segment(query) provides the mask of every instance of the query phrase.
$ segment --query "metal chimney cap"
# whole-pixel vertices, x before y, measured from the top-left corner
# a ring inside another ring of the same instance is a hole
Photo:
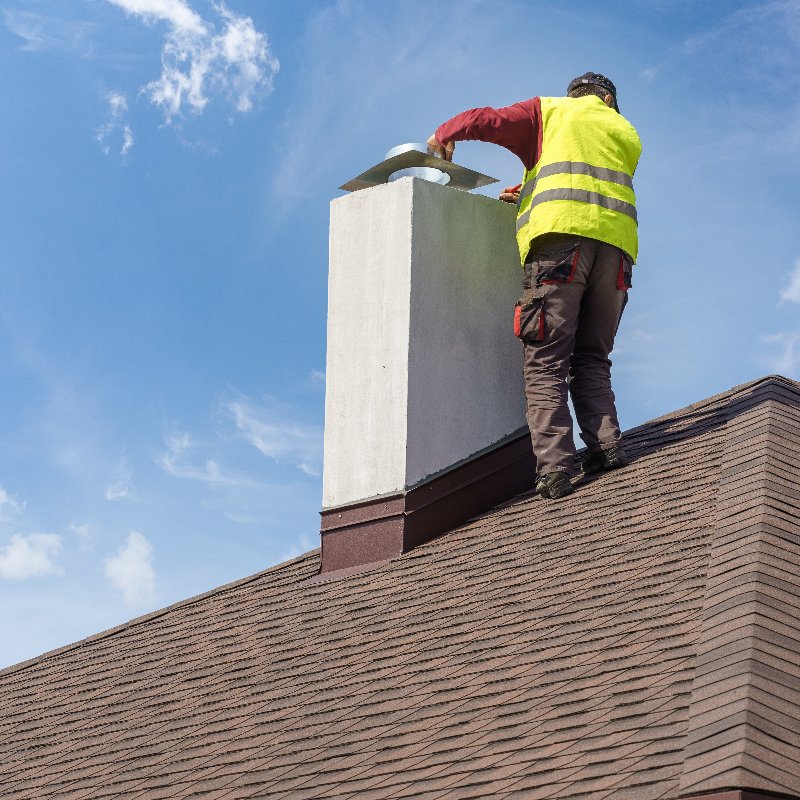
[[[355,191],[386,183],[399,171],[424,168],[434,170],[449,177],[446,184],[450,187],[466,190],[470,190],[497,182],[498,179],[483,174],[454,163],[446,161],[442,158],[429,153],[427,145],[423,143],[407,143],[390,149],[384,160],[341,186],[342,191]],[[408,172],[408,174],[424,177],[425,173]],[[436,173],[427,173],[436,178]],[[433,182],[445,182],[437,179]]]
[[[430,153],[427,143],[405,143],[392,148],[385,154],[385,159],[389,159],[397,155],[413,151],[419,152],[425,155],[433,155],[437,158],[441,158],[441,156]]]

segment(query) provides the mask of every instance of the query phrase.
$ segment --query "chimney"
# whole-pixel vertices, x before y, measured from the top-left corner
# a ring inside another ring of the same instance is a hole
[[[522,378],[522,348],[513,334],[513,306],[520,293],[521,274],[514,236],[515,207],[499,201],[413,176],[359,190],[331,202],[325,429],[324,451],[321,573],[345,574],[397,556],[534,485],[534,465],[526,425]]]

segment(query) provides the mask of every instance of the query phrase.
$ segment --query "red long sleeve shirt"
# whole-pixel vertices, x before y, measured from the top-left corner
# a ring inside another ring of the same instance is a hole
[[[435,134],[436,139],[441,145],[448,141],[476,140],[494,143],[506,148],[519,157],[526,169],[531,169],[540,157],[542,141],[541,106],[539,96],[534,98],[497,109],[489,107],[472,109],[461,113],[439,126]]]

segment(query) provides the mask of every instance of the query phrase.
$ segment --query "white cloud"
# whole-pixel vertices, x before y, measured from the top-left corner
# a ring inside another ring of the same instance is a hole
[[[108,105],[108,114],[106,122],[95,131],[95,139],[99,144],[104,154],[109,155],[111,147],[109,141],[112,136],[118,132],[122,137],[122,144],[119,151],[122,158],[126,159],[133,145],[134,140],[131,127],[123,121],[128,109],[127,99],[124,93],[112,91],[104,95]]]
[[[20,535],[13,535],[11,541],[0,553],[0,579],[17,580],[23,580],[32,577],[50,574],[62,574],[63,571],[55,560],[63,547],[60,536],[53,534],[34,533],[26,536]]]
[[[110,92],[107,96],[111,113],[116,118],[120,117],[128,109],[127,100],[124,94],[114,92]]]
[[[187,432],[179,435],[168,437],[167,442],[167,450],[157,458],[157,462],[166,473],[174,477],[195,480],[211,484],[229,486],[252,486],[255,482],[245,476],[224,473],[216,460],[198,454],[203,448],[202,443],[196,442]]]
[[[319,426],[297,422],[270,406],[258,406],[245,396],[222,404],[227,422],[233,422],[238,437],[275,462],[290,464],[310,476],[318,476],[321,468],[323,433]],[[195,440],[188,432],[166,438],[166,450],[157,457],[156,461],[163,470],[174,477],[194,480],[221,487],[266,489],[265,485],[244,474],[222,468],[218,460],[209,453],[209,444]],[[229,431],[223,429],[219,434],[223,439],[231,437]]]
[[[144,86],[143,91],[162,111],[168,124],[187,107],[194,113],[201,113],[208,103],[210,92],[217,91],[224,95],[239,112],[251,111],[255,95],[271,88],[273,75],[279,70],[279,63],[271,53],[267,36],[256,30],[252,18],[230,12],[223,3],[211,3],[220,20],[218,27],[199,16],[185,0],[109,0],[107,1],[149,24],[164,22],[169,26],[162,49],[162,76]]]
[[[85,550],[89,549],[90,532],[88,524],[78,525],[74,523],[70,523],[68,527],[78,538],[80,549]]]
[[[24,504],[21,504],[9,495],[7,491],[4,488],[0,487],[0,515],[6,507],[16,514],[22,514],[24,510]]]
[[[315,481],[306,476],[318,474],[321,458],[322,430],[317,428],[292,423],[286,413],[258,407],[246,398],[237,396],[232,402],[229,398],[220,402],[215,414],[213,428],[201,437],[185,432],[166,437],[164,450],[157,456],[156,462],[169,476],[201,484],[204,490],[199,503],[203,508],[220,513],[236,524],[249,525],[275,525],[294,509],[317,502]],[[289,469],[287,463],[298,469]]]
[[[788,278],[788,283],[786,287],[780,290],[780,303],[791,302],[800,303],[800,260],[798,260],[791,271]]]
[[[120,153],[124,159],[128,154],[133,145],[134,141],[132,131],[129,125],[125,125],[123,131],[123,144]]]
[[[10,8],[4,8],[3,13],[5,24],[12,33],[23,40],[22,50],[33,52],[51,50],[71,51],[80,50],[87,52],[91,49],[87,41],[87,35],[96,27],[94,24],[82,21],[72,21],[40,13]]]
[[[648,84],[652,84],[655,79],[658,72],[658,67],[651,67],[645,69],[641,71],[639,77],[644,83]]]
[[[127,456],[123,455],[115,468],[111,483],[107,487],[105,491],[105,496],[108,501],[112,501],[124,499],[130,496],[130,483],[132,476],[132,472],[128,462]]]
[[[116,590],[121,591],[125,604],[132,607],[140,607],[152,604],[155,600],[155,571],[153,567],[153,548],[144,535],[137,531],[130,531],[126,544],[113,556],[105,560],[104,573]]]
[[[151,24],[157,21],[167,21],[177,30],[193,33],[201,34],[205,32],[205,27],[201,18],[182,0],[109,0],[109,2],[123,9],[129,14],[141,16],[147,22]]]
[[[768,345],[778,348],[777,354],[762,360],[772,372],[788,377],[793,377],[800,372],[800,331],[792,331],[762,336],[761,340]]]
[[[287,420],[269,407],[258,407],[246,398],[242,398],[227,403],[227,409],[234,421],[237,429],[246,440],[263,454],[278,462],[290,463],[309,475],[315,476],[319,474],[322,457],[322,430],[316,426]]]

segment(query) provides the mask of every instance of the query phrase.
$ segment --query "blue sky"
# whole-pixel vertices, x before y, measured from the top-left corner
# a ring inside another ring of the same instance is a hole
[[[324,392],[328,204],[340,186],[400,142],[424,141],[441,121],[466,108],[562,93],[573,75],[599,70],[617,82],[621,111],[637,126],[645,147],[636,180],[642,247],[616,350],[614,376],[622,424],[627,427],[773,371],[800,379],[800,243],[797,190],[800,162],[800,0],[757,3],[642,0],[599,5],[587,2],[402,2],[227,0],[0,0],[0,253],[0,666],[8,665],[292,557],[318,544]],[[463,143],[455,160],[514,184],[522,174],[516,157],[491,145]]]

